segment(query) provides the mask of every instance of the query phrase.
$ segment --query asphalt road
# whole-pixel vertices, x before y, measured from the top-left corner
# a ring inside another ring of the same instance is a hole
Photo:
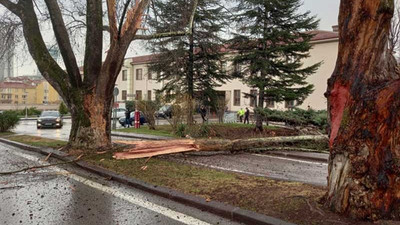
[[[225,171],[234,172],[257,176],[273,178],[280,180],[293,181],[311,184],[319,186],[327,186],[327,178],[328,164],[326,163],[318,162],[310,160],[290,158],[263,154],[256,154],[246,153],[232,154],[228,153],[226,154],[198,155],[199,154],[191,155],[177,155],[173,157],[168,157],[172,160],[176,160],[182,162],[200,166],[204,166]]]
[[[57,166],[8,175],[0,175],[0,224],[8,225],[23,224],[55,224],[59,225],[68,224],[102,225],[119,224],[163,224],[167,225],[184,224],[196,225],[217,224],[235,224],[235,223],[205,212],[158,197],[90,174],[71,166],[67,165],[62,167]],[[4,144],[0,144],[0,172],[11,171],[23,168],[57,162],[58,161],[44,162],[44,156],[18,149]]]

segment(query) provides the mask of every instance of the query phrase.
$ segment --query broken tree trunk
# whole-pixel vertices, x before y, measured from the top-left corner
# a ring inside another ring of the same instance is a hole
[[[259,138],[251,139],[230,140],[224,139],[209,139],[187,140],[178,140],[156,141],[116,141],[117,143],[130,145],[134,146],[125,152],[114,153],[114,158],[119,159],[131,159],[151,157],[161,155],[195,151],[240,151],[267,147],[273,144],[280,143],[313,140],[317,141],[320,140],[327,140],[326,136],[321,135],[319,136],[304,136],[282,137]]]
[[[399,219],[400,195],[400,88],[400,76],[395,71],[395,65],[394,58],[388,50],[388,37],[394,6],[394,0],[341,0],[339,21],[340,31],[339,51],[335,71],[329,80],[327,94],[331,124],[330,139],[330,155],[327,200],[326,205],[336,212],[348,215],[354,218],[376,220],[382,218],[394,218]]]

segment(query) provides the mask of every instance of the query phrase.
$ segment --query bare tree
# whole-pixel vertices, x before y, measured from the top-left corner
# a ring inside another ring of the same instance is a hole
[[[82,147],[89,149],[108,147],[111,145],[110,130],[110,115],[113,89],[118,75],[121,69],[125,55],[132,41],[140,39],[147,39],[184,35],[190,33],[194,15],[190,17],[189,28],[181,31],[175,31],[159,34],[152,34],[148,35],[138,34],[142,28],[143,19],[151,0],[126,0],[121,14],[117,14],[118,5],[115,0],[106,0],[109,36],[110,43],[104,61],[102,60],[103,52],[103,32],[104,28],[103,17],[103,0],[87,0],[85,6],[85,41],[84,64],[83,68],[84,77],[80,72],[71,42],[71,40],[61,8],[57,0],[43,0],[51,22],[56,41],[65,65],[65,70],[51,57],[42,35],[39,24],[36,6],[34,0],[22,0],[16,1],[0,0],[0,4],[18,17],[22,26],[25,39],[30,53],[42,75],[57,91],[64,100],[70,110],[72,118],[72,126],[68,144],[73,147]],[[197,5],[197,0],[193,0],[193,14]]]

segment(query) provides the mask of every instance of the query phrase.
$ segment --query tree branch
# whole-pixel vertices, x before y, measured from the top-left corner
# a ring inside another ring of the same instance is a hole
[[[131,1],[132,0],[128,0],[125,4],[124,7],[120,20],[118,32],[118,39],[122,38],[121,37],[121,32],[123,24],[123,23],[125,16],[127,10]]]
[[[116,12],[116,1],[114,0],[107,0],[108,22],[109,21],[108,31],[110,32],[110,40],[112,41],[116,39],[117,35],[117,31]],[[103,26],[103,30],[104,28],[106,26]]]
[[[11,2],[12,1],[6,0],[0,0],[0,4],[7,8],[9,10],[16,15],[19,15],[20,14],[20,10],[21,10],[19,6],[19,3],[16,4]]]
[[[66,72],[62,69],[52,57],[49,52],[43,39],[38,22],[38,19],[35,12],[32,0],[26,0],[18,2],[21,4],[21,10],[19,18],[21,19],[23,26],[23,33],[31,55],[35,62],[39,70],[46,80],[54,87],[64,100],[67,100],[66,96],[68,93],[69,88],[69,84],[68,80],[64,80],[67,76]]]
[[[13,171],[1,172],[0,171],[0,176],[16,174],[17,173],[23,172],[34,169],[40,169],[45,168],[62,165],[78,162],[82,157],[82,155],[81,155],[76,158],[76,159],[68,161],[53,164],[49,164],[37,166],[28,167],[21,169]]]
[[[52,23],[57,42],[59,46],[61,54],[63,58],[72,86],[76,87],[80,86],[82,82],[81,77],[75,56],[70,42],[69,35],[62,17],[61,11],[56,0],[45,0],[48,9],[50,14],[50,18]]]
[[[193,8],[192,9],[192,13],[190,17],[188,29],[187,31],[179,31],[171,32],[159,33],[147,35],[134,35],[136,36],[132,39],[135,40],[148,40],[160,38],[173,37],[183,36],[187,35],[191,35],[193,31],[193,27],[195,12],[197,8],[198,2],[198,0],[194,0]]]
[[[84,63],[84,81],[85,85],[89,86],[93,86],[97,76],[101,73],[102,59],[103,32],[102,0],[87,0],[87,11],[86,16],[87,18],[86,45]]]

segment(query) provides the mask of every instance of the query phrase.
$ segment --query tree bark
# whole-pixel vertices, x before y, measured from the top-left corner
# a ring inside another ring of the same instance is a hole
[[[256,120],[256,125],[255,130],[257,131],[263,132],[263,115],[256,110],[255,112]],[[259,87],[259,96],[257,109],[262,110],[264,107],[265,96],[264,89],[265,89],[264,86],[260,86],[262,87]]]
[[[388,38],[391,20],[395,3],[391,0],[372,0],[368,1],[358,0],[342,0],[340,7],[339,25],[340,29],[339,53],[335,70],[328,82],[328,88],[327,93],[329,114],[331,123],[330,137],[330,152],[327,199],[326,203],[333,211],[347,215],[353,218],[375,220],[383,218],[392,218],[399,219],[400,199],[400,122],[400,106],[399,102],[400,92],[400,75],[395,72],[395,61],[388,49]]]

